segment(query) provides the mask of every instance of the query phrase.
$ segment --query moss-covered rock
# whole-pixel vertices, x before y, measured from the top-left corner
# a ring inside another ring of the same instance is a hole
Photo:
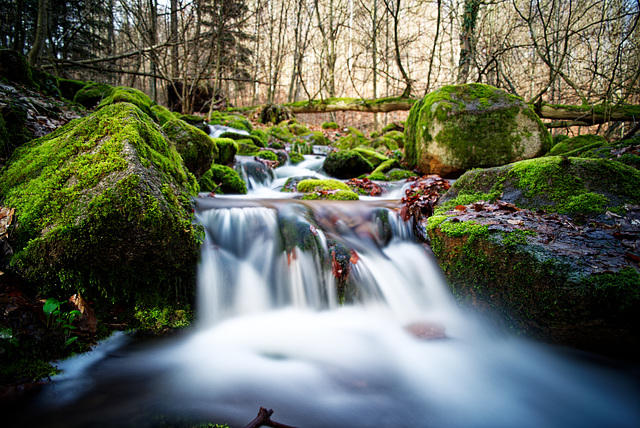
[[[565,155],[579,149],[581,150],[595,148],[603,146],[607,144],[607,140],[601,136],[590,134],[586,134],[564,139],[554,145],[549,152],[549,155],[553,156],[560,155]]]
[[[321,125],[322,129],[338,129],[340,128],[338,124],[335,122],[325,122]]]
[[[125,102],[133,104],[155,121],[159,123],[158,117],[152,109],[152,108],[156,103],[151,100],[146,94],[139,90],[128,87],[118,86],[120,87],[113,87],[108,93],[104,94],[103,98],[98,105],[99,109],[111,104]]]
[[[223,165],[229,165],[233,163],[235,159],[235,156],[238,151],[238,145],[235,140],[227,138],[215,138],[213,140],[218,148],[218,154],[215,160],[215,163]]]
[[[77,92],[82,89],[87,85],[87,82],[70,79],[56,78],[58,86],[60,90],[61,96],[68,100],[73,100]]]
[[[289,160],[291,163],[291,164],[295,165],[299,163],[304,161],[305,159],[303,155],[299,153],[295,152],[290,152],[289,155]]]
[[[636,184],[640,178],[640,172],[616,161],[600,159],[564,158],[558,156],[527,160],[495,168],[471,170],[458,179],[447,194],[441,199],[440,204],[447,207],[453,204],[466,204],[480,200],[500,198],[523,208],[568,214],[578,221],[586,217],[601,216],[607,211],[618,211],[624,204],[640,202],[640,189]]]
[[[375,151],[370,149],[360,148],[353,149],[353,150],[363,156],[375,168],[381,164],[390,159],[385,156]]]
[[[109,85],[94,82],[90,82],[75,93],[73,101],[80,104],[88,109],[96,107],[100,102],[112,92],[113,88]]]
[[[47,136],[33,141],[16,150],[9,165],[0,175],[0,197],[4,199],[4,205],[15,208],[18,221],[13,237],[15,253],[11,266],[36,285],[43,294],[68,295],[78,291],[87,299],[118,301],[134,301],[140,305],[166,295],[168,290],[182,290],[182,295],[190,295],[194,270],[197,260],[199,235],[193,225],[190,198],[198,190],[195,178],[185,170],[180,156],[154,123],[136,107],[126,102],[108,106],[85,118],[75,120]]]
[[[373,165],[359,153],[353,150],[331,152],[326,158],[323,164],[323,170],[328,174],[336,178],[345,179],[357,177],[363,174],[370,174],[374,169]]]
[[[625,226],[630,230],[640,214],[640,191],[634,183],[640,182],[640,172],[612,160],[546,157],[494,168],[469,171],[457,180],[440,202],[427,227],[430,243],[454,293],[460,301],[494,313],[512,331],[546,341],[620,357],[628,357],[640,349],[640,270],[621,240],[616,238],[611,228],[616,227],[625,236]]]
[[[542,155],[548,151],[550,146],[550,137],[545,127],[537,116],[520,98],[493,87],[481,84],[445,86],[413,104],[405,128],[405,154],[409,166],[419,168],[423,173],[436,174],[443,176],[456,176],[471,168],[497,166]]]
[[[229,194],[247,194],[247,189],[245,183],[234,169],[224,165],[213,164],[209,170],[200,178],[199,183],[202,191]]]
[[[206,133],[182,120],[175,119],[163,124],[162,129],[168,137],[175,145],[178,152],[184,161],[185,166],[198,178],[202,176],[207,171],[218,156],[218,148],[213,140]]]
[[[297,190],[305,194],[301,199],[308,200],[326,199],[329,200],[357,200],[359,199],[358,195],[354,192],[344,183],[337,180],[329,179],[306,179],[299,182],[297,186]]]

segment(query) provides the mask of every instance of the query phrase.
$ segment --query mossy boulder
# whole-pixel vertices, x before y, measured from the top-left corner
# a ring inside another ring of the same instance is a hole
[[[381,164],[389,159],[389,158],[371,149],[359,148],[352,149],[361,155],[375,168]]]
[[[198,257],[198,232],[192,223],[191,198],[198,190],[194,176],[185,169],[180,156],[155,123],[138,108],[128,103],[119,103],[104,108],[82,119],[74,120],[51,134],[32,141],[16,150],[10,162],[0,175],[0,195],[4,205],[15,208],[17,227],[11,238],[15,253],[12,262],[13,268],[36,286],[44,294],[64,296],[79,292],[88,300],[116,302],[155,303],[169,291],[191,297],[194,272]]]
[[[177,114],[178,118],[208,134],[209,132],[209,126],[205,122],[203,117],[197,115],[189,114]]]
[[[639,356],[640,347],[640,269],[635,261],[638,255],[625,244],[623,236],[631,236],[640,215],[640,190],[635,183],[640,182],[640,172],[616,161],[596,159],[545,157],[494,168],[472,170],[461,176],[441,199],[435,212],[426,225],[429,242],[457,299],[461,302],[493,313],[509,331],[545,341],[617,357]]]
[[[332,129],[334,130],[339,129],[339,125],[335,122],[324,122],[321,126],[322,129]]]
[[[238,151],[238,145],[235,140],[228,138],[215,138],[213,140],[218,148],[218,154],[215,160],[215,163],[223,165],[229,165],[233,163],[235,159],[235,156]]]
[[[549,155],[553,156],[560,155],[566,155],[577,150],[583,151],[582,150],[595,148],[605,146],[608,142],[604,137],[591,134],[587,134],[569,138],[563,139],[554,145],[549,152]]]
[[[94,82],[90,82],[74,94],[73,101],[80,104],[86,108],[90,109],[95,107],[106,97],[113,91],[113,87],[109,85]]]
[[[548,151],[551,143],[549,134],[537,115],[520,98],[493,87],[481,84],[446,85],[439,90],[431,93],[415,103],[411,109],[406,123],[405,136],[405,151],[406,159],[410,167],[415,167],[428,174],[437,174],[444,177],[457,176],[472,168],[497,166],[542,155]]]
[[[202,191],[229,194],[247,194],[247,188],[245,183],[234,169],[224,165],[213,164],[210,168],[199,180],[199,184]]]
[[[329,179],[306,179],[299,182],[297,186],[297,190],[305,194],[301,199],[308,200],[324,199],[331,200],[357,200],[359,199],[358,195],[354,192],[344,183],[337,180]]]
[[[182,158],[186,167],[198,178],[202,176],[207,171],[218,156],[218,148],[212,138],[201,130],[180,119],[175,119],[163,124],[162,129],[175,146]]]
[[[159,122],[158,118],[152,108],[156,103],[151,100],[146,94],[141,91],[134,88],[120,86],[118,87],[114,87],[107,93],[105,93],[103,98],[98,105],[99,109],[111,104],[125,102],[133,104],[141,110],[156,122]]]
[[[345,150],[330,153],[326,158],[323,164],[323,170],[331,176],[342,179],[354,178],[364,174],[370,174],[374,169],[373,165],[359,153],[353,150]]]

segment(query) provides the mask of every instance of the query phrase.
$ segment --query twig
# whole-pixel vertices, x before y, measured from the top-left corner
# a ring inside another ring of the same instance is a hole
[[[271,421],[270,417],[273,413],[273,410],[261,407],[256,418],[248,424],[245,428],[256,428],[264,426],[276,428],[296,428],[291,426],[282,424],[274,421]]]

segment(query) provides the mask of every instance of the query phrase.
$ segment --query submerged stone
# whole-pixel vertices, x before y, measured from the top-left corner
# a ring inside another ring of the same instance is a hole
[[[534,112],[520,98],[493,87],[481,84],[445,86],[413,104],[406,124],[405,135],[405,154],[409,166],[418,168],[425,174],[437,174],[444,177],[461,175],[465,171],[473,168],[497,166],[542,155],[548,151],[550,144],[550,136],[543,124]]]

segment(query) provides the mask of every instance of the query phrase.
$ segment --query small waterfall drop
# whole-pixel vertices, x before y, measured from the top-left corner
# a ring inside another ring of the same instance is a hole
[[[46,427],[52,419],[64,427],[128,427],[226,423],[233,427],[245,427],[261,406],[274,409],[273,419],[284,424],[307,428],[343,427],[496,428],[640,427],[640,375],[636,368],[614,368],[585,357],[496,332],[474,316],[457,307],[434,260],[412,237],[410,226],[399,219],[389,201],[344,202],[225,198],[200,198],[195,212],[206,233],[199,273],[198,320],[185,336],[146,349],[121,347],[80,373],[53,383],[40,397],[38,410],[19,426]]]

